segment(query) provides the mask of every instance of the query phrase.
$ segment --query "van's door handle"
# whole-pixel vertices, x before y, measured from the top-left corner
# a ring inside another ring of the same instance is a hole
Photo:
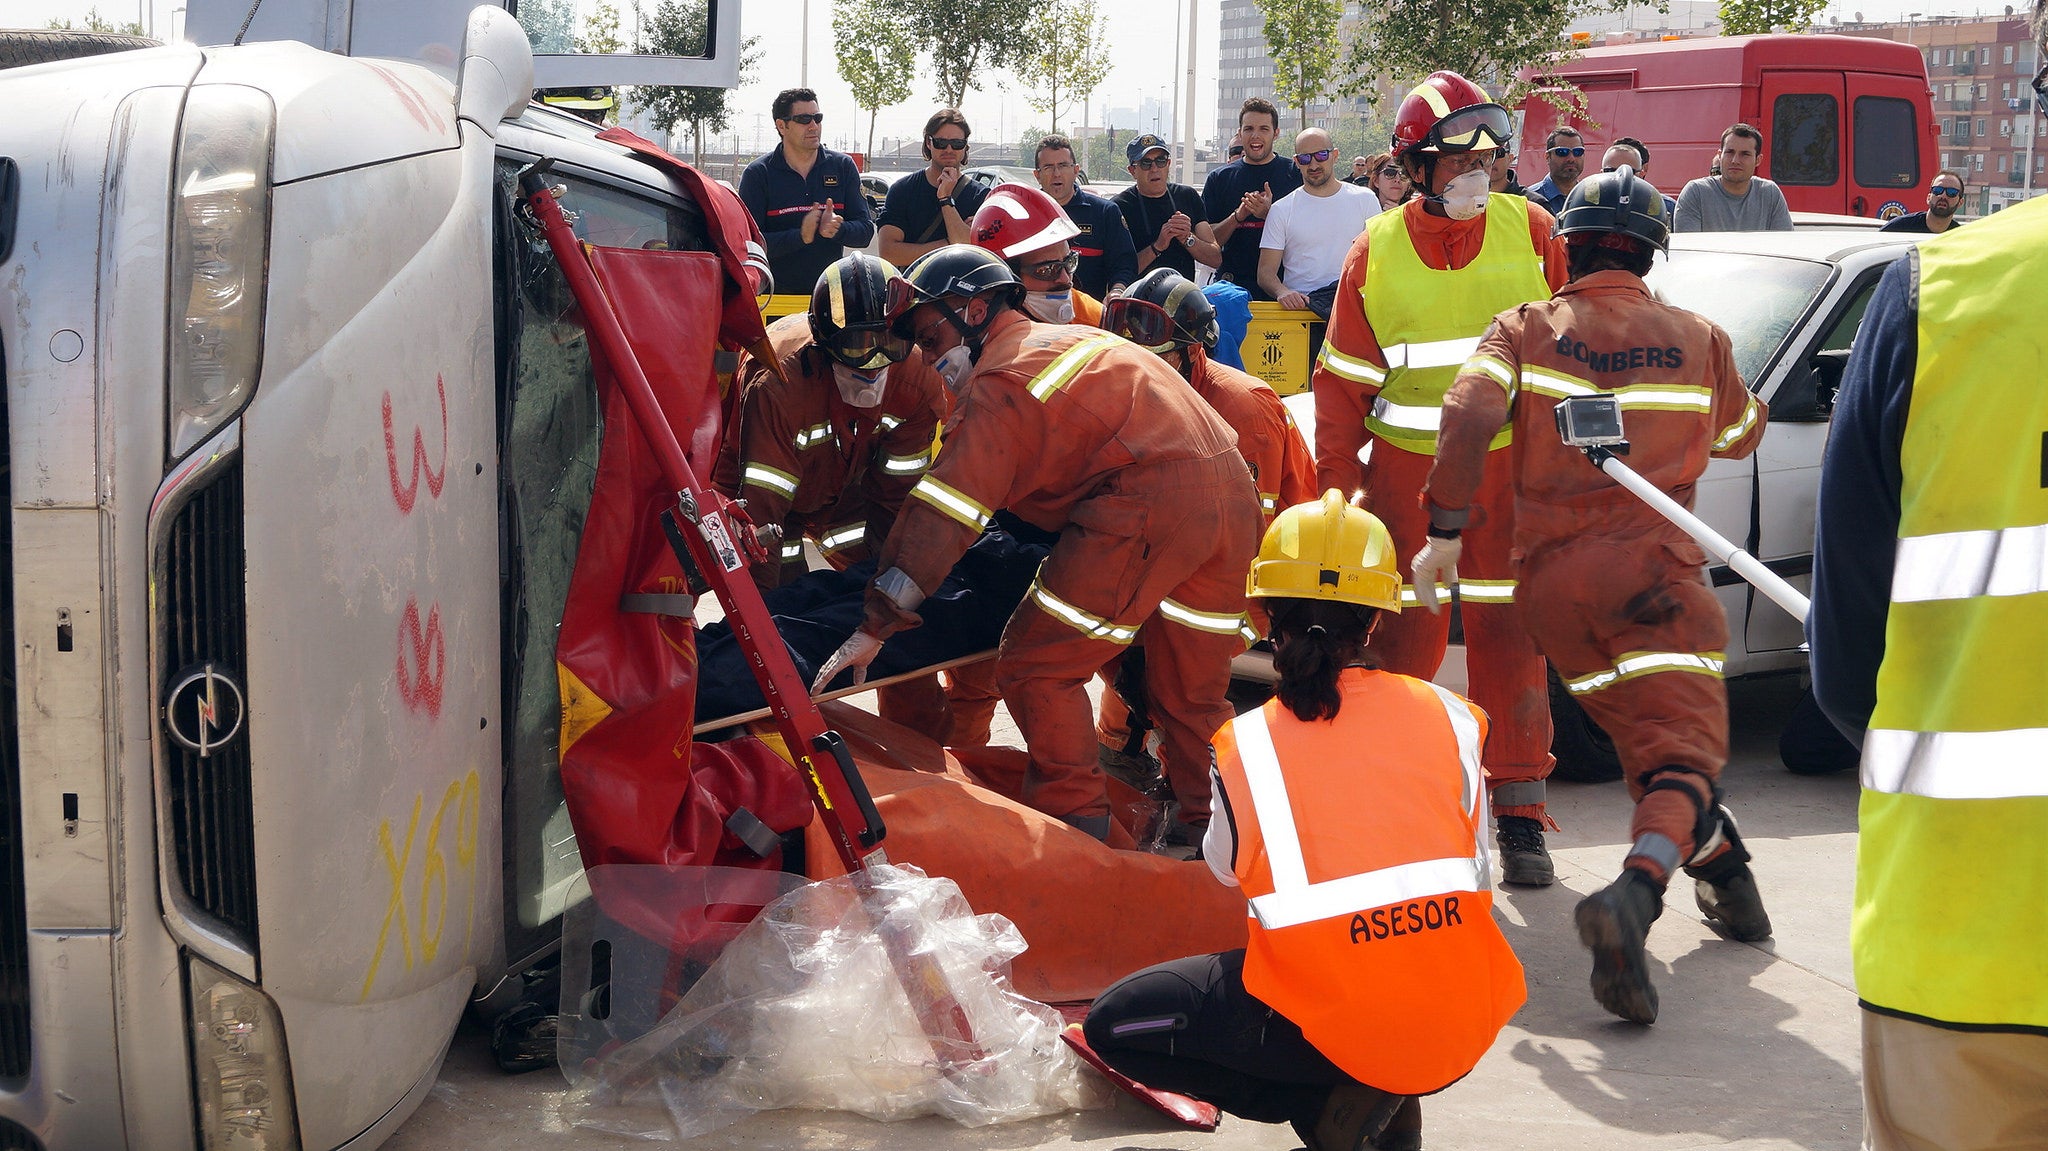
[[[1852,215],[1865,215],[1867,208],[1867,202],[1865,197],[1860,195],[1853,198],[1851,202]]]

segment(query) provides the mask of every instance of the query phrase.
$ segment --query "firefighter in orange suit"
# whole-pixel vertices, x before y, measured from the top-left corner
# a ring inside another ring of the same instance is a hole
[[[1365,491],[1365,505],[1387,525],[1403,557],[1421,548],[1427,523],[1417,498],[1431,465],[1442,394],[1497,311],[1547,297],[1566,280],[1563,246],[1551,237],[1553,218],[1519,195],[1490,196],[1486,164],[1511,133],[1509,113],[1456,73],[1435,72],[1406,96],[1398,110],[1392,147],[1421,195],[1371,221],[1346,258],[1314,379],[1319,487]],[[1506,884],[1546,886],[1556,878],[1545,842],[1545,783],[1553,762],[1545,667],[1514,613],[1515,583],[1510,574],[1511,502],[1505,464],[1496,462],[1475,497],[1459,586],[1471,696],[1495,721],[1485,756]],[[1448,617],[1410,611],[1388,621],[1375,645],[1387,669],[1424,678],[1435,676],[1447,648]],[[1369,443],[1371,461],[1361,469],[1359,454]],[[1413,605],[1413,588],[1403,587],[1404,604]]]
[[[1426,681],[1375,669],[1368,644],[1376,623],[1402,609],[1395,544],[1381,522],[1331,490],[1321,501],[1287,508],[1267,531],[1248,583],[1270,614],[1279,680],[1277,699],[1232,721],[1215,739],[1218,807],[1205,841],[1205,859],[1221,881],[1243,889],[1251,916],[1246,949],[1173,961],[1130,975],[1097,997],[1083,1026],[1090,1045],[1114,1068],[1149,1086],[1193,1095],[1249,1120],[1292,1123],[1311,1150],[1420,1147],[1420,1096],[1440,1090],[1470,1072],[1526,997],[1522,969],[1494,920],[1481,754],[1488,718],[1467,700]]]
[[[742,389],[736,428],[728,428],[714,472],[714,485],[729,495],[746,499],[750,517],[763,533],[773,558],[751,569],[757,585],[767,591],[804,573],[803,539],[810,537],[833,567],[843,568],[869,556],[885,537],[906,497],[932,460],[945,396],[937,377],[888,327],[892,308],[907,303],[907,287],[893,266],[867,254],[852,254],[830,265],[814,287],[808,314],[782,318],[767,329],[775,365],[745,356],[738,375]],[[921,679],[883,688],[878,699],[884,717],[929,732],[940,732],[949,725],[947,705],[935,679]]]
[[[1434,468],[1425,491],[1431,539],[1413,563],[1414,585],[1434,610],[1436,582],[1455,582],[1463,515],[1499,461],[1486,447],[1505,424],[1513,428],[1512,476],[1521,605],[1527,628],[1572,695],[1614,740],[1636,807],[1621,879],[1577,907],[1579,934],[1596,955],[1592,987],[1601,1004],[1624,1018],[1648,1024],[1658,1012],[1642,949],[1649,924],[1661,912],[1664,887],[1682,864],[1694,878],[1698,906],[1723,935],[1757,941],[1771,932],[1741,841],[1716,784],[1728,750],[1727,699],[1721,676],[1726,617],[1701,572],[1707,556],[1688,536],[1561,441],[1556,408],[1567,398],[1608,392],[1617,397],[1636,470],[1688,508],[1708,459],[1747,457],[1762,435],[1767,412],[1739,378],[1728,335],[1710,320],[1654,300],[1641,279],[1668,238],[1665,203],[1655,188],[1624,167],[1581,181],[1560,218],[1573,280],[1553,300],[1522,305],[1498,316],[1446,397]]]
[[[1278,395],[1263,380],[1209,358],[1220,337],[1214,306],[1196,286],[1173,269],[1161,267],[1147,273],[1106,305],[1102,327],[1158,354],[1179,372],[1237,434],[1238,450],[1248,464],[1260,500],[1263,526],[1281,509],[1315,498],[1315,467],[1305,441]],[[1098,753],[1106,769],[1141,787],[1156,768],[1145,758],[1128,724],[1128,712],[1117,690],[1103,694]],[[1252,614],[1255,631],[1263,625],[1254,604]]]
[[[1002,695],[1028,744],[1025,802],[1103,839],[1108,833],[1109,808],[1085,683],[1143,632],[1148,658],[1148,685],[1164,742],[1164,766],[1185,823],[1200,829],[1209,815],[1209,738],[1232,714],[1225,696],[1231,660],[1246,644],[1244,573],[1258,545],[1258,500],[1230,428],[1159,358],[1099,329],[1035,324],[1017,309],[1022,285],[1002,260],[980,248],[957,244],[922,256],[906,273],[919,301],[898,322],[956,395],[940,456],[909,498],[882,550],[863,625],[818,673],[822,684],[849,664],[865,668],[888,635],[918,622],[917,608],[999,508],[1060,537],[1004,633],[996,665]]]

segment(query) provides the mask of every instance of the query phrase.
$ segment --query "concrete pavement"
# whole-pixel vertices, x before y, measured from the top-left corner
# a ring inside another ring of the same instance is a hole
[[[1860,1143],[1858,1017],[1847,952],[1857,786],[1850,774],[1815,779],[1792,776],[1778,764],[1774,740],[1798,690],[1792,678],[1734,684],[1737,746],[1725,780],[1774,923],[1775,938],[1754,946],[1721,940],[1699,922],[1688,882],[1674,885],[1649,941],[1662,1007],[1659,1023],[1646,1028],[1621,1022],[1597,1007],[1586,986],[1591,961],[1570,926],[1572,905],[1613,877],[1627,839],[1628,802],[1620,785],[1552,785],[1552,811],[1565,830],[1551,837],[1560,883],[1546,890],[1502,889],[1498,905],[1507,934],[1527,969],[1530,999],[1471,1076],[1424,1103],[1426,1146],[1433,1149],[1513,1147],[1518,1151],[1721,1148],[1847,1151]],[[890,1126],[838,1113],[771,1112],[691,1143],[702,1148],[967,1149],[1073,1148],[1077,1151],[1272,1151],[1299,1146],[1289,1130],[1226,1119],[1212,1135],[1171,1128],[1128,1100],[1111,1109],[972,1131],[935,1118]],[[482,1031],[469,1025],[458,1035],[439,1083],[417,1113],[385,1146],[400,1151],[472,1146],[521,1151],[636,1147],[643,1141],[568,1127],[560,1111],[564,1083],[553,1070],[509,1078],[495,1070]]]

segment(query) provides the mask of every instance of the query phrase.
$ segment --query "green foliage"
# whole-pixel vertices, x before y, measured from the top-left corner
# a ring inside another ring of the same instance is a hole
[[[1448,68],[1485,87],[1500,102],[1512,107],[1534,88],[1545,86],[1544,75],[1574,54],[1566,30],[1579,17],[1601,11],[1622,11],[1628,0],[1379,0],[1363,8],[1342,68],[1349,77],[1340,90],[1350,95],[1367,91],[1384,82],[1404,93],[1431,71]],[[1539,73],[1534,83],[1518,80],[1515,73],[1527,67]]]
[[[575,11],[572,0],[521,0],[518,6],[518,18],[527,35],[533,51],[540,54],[563,54],[574,50]]]
[[[712,87],[638,86],[627,91],[627,103],[636,110],[650,110],[656,123],[672,130],[687,123],[692,134],[693,162],[701,166],[705,134],[725,131],[730,123],[732,89]],[[660,0],[652,14],[644,17],[636,52],[643,54],[689,56],[702,56],[706,49],[708,13],[703,0]],[[751,78],[762,57],[759,36],[747,36],[742,43],[740,75],[743,85]]]
[[[141,36],[146,34],[141,22],[116,22],[102,17],[96,6],[89,9],[82,27],[76,26],[68,19],[52,19],[47,26],[50,30],[73,30],[90,32]]]
[[[1030,27],[1030,49],[1014,62],[1013,71],[1029,92],[1027,99],[1031,106],[1050,115],[1054,131],[1058,131],[1061,110],[1088,99],[1110,72],[1107,21],[1098,11],[1095,0],[1042,0]]]
[[[1307,106],[1329,96],[1338,78],[1342,52],[1338,27],[1344,5],[1338,0],[1256,0],[1265,17],[1264,34],[1268,55],[1274,62],[1273,91],[1280,105],[1296,109],[1300,128],[1307,128]]]
[[[608,0],[598,0],[591,15],[584,23],[582,32],[575,37],[574,49],[577,53],[595,55],[617,54],[625,48],[620,31],[620,14],[616,6]]]
[[[1036,148],[1041,138],[1051,133],[1049,129],[1034,125],[1023,132],[1018,141],[1018,160],[1016,166],[1025,169],[1033,169],[1036,165]]]
[[[1828,0],[1720,0],[1719,9],[1723,35],[1745,35],[1778,32],[1804,32],[1816,17],[1826,9]]]
[[[959,108],[967,94],[992,70],[1012,66],[1032,49],[1030,27],[1039,0],[896,0],[888,6],[919,52],[927,57],[941,106]]]
[[[840,0],[834,11],[832,24],[838,75],[851,87],[857,106],[871,113],[866,151],[872,156],[875,121],[879,108],[904,102],[911,94],[911,79],[915,70],[915,49],[909,36],[885,0]]]

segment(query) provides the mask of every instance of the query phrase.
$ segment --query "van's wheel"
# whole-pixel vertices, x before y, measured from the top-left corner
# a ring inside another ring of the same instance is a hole
[[[0,68],[22,66],[137,49],[162,46],[158,41],[142,36],[69,30],[0,29]]]
[[[1622,769],[1612,738],[1590,718],[1565,688],[1553,668],[1548,670],[1549,703],[1553,727],[1552,753],[1556,760],[1551,778],[1574,782],[1601,783],[1622,779]]]

